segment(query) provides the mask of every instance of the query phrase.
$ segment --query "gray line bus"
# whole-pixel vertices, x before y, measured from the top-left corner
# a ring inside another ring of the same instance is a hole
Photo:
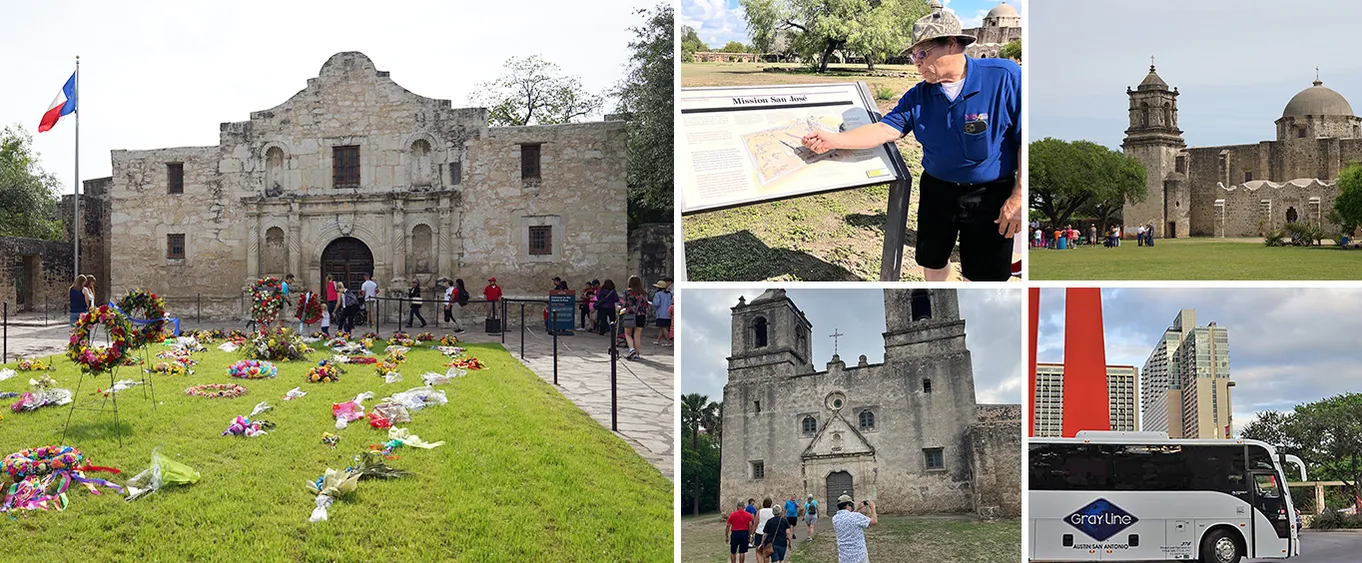
[[[1284,462],[1298,465],[1305,481],[1305,468],[1296,456],[1278,456],[1271,445],[1252,440],[1169,439],[1166,433],[1136,432],[1080,432],[1076,438],[1029,438],[1029,474],[1028,505],[1030,560],[1035,561],[1108,561],[1199,560],[1205,563],[1238,563],[1241,558],[1287,558],[1300,554],[1296,513],[1282,468]]]

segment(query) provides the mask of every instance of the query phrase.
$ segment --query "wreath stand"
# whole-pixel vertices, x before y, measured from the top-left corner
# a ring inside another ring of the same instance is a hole
[[[117,393],[112,391],[118,369],[121,365],[121,360],[106,372],[109,376],[109,395],[105,397],[99,408],[83,407],[77,407],[81,388],[87,375],[94,377],[98,377],[103,374],[92,374],[80,373],[76,390],[72,397],[72,403],[68,413],[68,417],[64,427],[62,437],[59,443],[65,443],[65,437],[69,429],[71,418],[75,410],[81,410],[97,412],[102,414],[106,412],[106,406],[109,402],[110,397],[112,397],[112,410],[114,418],[114,430],[119,442],[119,447],[123,447],[121,427],[119,425],[119,413],[117,403]],[[94,340],[94,333],[98,328],[91,329],[90,341]],[[108,345],[108,335],[106,334],[105,339]]]

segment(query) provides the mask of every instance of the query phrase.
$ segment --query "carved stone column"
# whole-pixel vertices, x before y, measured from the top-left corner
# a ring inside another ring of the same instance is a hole
[[[409,248],[408,239],[409,235],[406,228],[405,200],[400,197],[394,197],[392,204],[391,218],[392,226],[390,233],[390,240],[393,269],[389,278],[390,280],[399,277],[407,278],[408,274],[407,267],[407,248]]]
[[[303,271],[303,262],[301,254],[301,223],[299,210],[297,200],[290,200],[289,219],[288,250],[289,248],[289,272],[297,276],[305,275]]]
[[[246,213],[248,222],[247,253],[246,259],[247,267],[247,280],[253,280],[259,277],[259,248],[260,214],[258,202],[249,202]]]
[[[441,196],[438,203],[439,215],[439,222],[438,233],[434,233],[435,243],[435,251],[438,258],[437,263],[437,271],[440,276],[458,277],[457,273],[453,272],[452,256],[453,250],[450,238],[452,234],[450,201],[448,196]]]

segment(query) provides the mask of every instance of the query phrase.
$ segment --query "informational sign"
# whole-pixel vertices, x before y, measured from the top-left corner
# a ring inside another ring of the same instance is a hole
[[[873,99],[862,83],[838,83],[708,88],[682,88],[679,102],[681,126],[676,148],[676,175],[683,214],[692,212],[893,181],[902,177],[900,157],[886,145],[862,150],[834,150],[819,155],[802,145],[802,138],[815,131],[845,132],[877,121]]]
[[[571,290],[551,290],[549,296],[549,318],[546,323],[550,330],[571,332],[574,328],[575,302],[576,293]]]

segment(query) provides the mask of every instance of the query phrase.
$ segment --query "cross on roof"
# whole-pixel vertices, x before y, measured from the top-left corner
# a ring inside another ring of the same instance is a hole
[[[837,356],[838,342],[839,338],[846,335],[840,333],[835,327],[834,333],[829,336],[834,339],[834,356]]]

